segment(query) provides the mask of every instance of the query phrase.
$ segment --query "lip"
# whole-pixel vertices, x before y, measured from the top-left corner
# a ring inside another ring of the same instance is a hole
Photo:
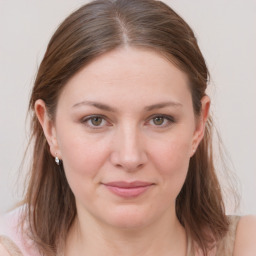
[[[103,184],[108,190],[116,195],[117,195],[124,198],[132,198],[137,197],[144,193],[145,192],[151,187],[155,184],[152,183],[141,181],[125,182],[127,181],[114,181],[116,182],[103,183]]]

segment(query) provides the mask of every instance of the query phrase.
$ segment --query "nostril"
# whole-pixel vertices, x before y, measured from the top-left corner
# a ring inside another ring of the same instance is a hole
[[[120,152],[113,152],[110,157],[111,164],[120,169],[121,167],[123,170],[130,171],[135,171],[140,169],[145,165],[147,161],[147,157],[142,154],[138,154],[134,155],[123,154]]]
[[[110,161],[115,167],[122,168],[127,171],[132,171],[140,169],[144,166],[148,159],[145,149],[145,145],[143,142],[143,136],[138,135],[138,131],[133,129],[128,125],[123,125],[118,131],[115,135],[116,135],[113,142],[111,155],[110,156]]]

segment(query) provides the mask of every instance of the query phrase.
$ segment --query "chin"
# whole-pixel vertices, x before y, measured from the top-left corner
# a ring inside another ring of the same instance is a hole
[[[138,206],[122,206],[124,207],[120,207],[114,211],[108,213],[109,218],[104,220],[113,227],[121,229],[129,230],[138,229],[148,226],[152,222],[154,221],[153,215],[148,213],[150,212],[143,209],[139,209]]]

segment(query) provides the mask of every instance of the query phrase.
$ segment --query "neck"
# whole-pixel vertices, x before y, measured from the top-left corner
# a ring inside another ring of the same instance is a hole
[[[186,245],[187,243],[186,234],[184,229],[179,222],[174,212],[171,216],[169,211],[166,215],[147,226],[129,229],[130,228],[118,228],[102,223],[90,216],[84,216],[78,215],[68,235],[65,251],[65,256],[102,255],[117,255],[128,256],[132,255],[141,256],[151,256],[155,255],[162,256],[172,255],[179,256],[186,256]]]

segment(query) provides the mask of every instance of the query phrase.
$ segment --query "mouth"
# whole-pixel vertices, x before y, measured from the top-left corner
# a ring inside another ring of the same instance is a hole
[[[104,186],[111,192],[116,195],[120,197],[127,198],[132,198],[137,197],[143,194],[154,185],[156,184],[142,181],[127,182],[123,181],[114,181],[116,182],[103,183]]]

